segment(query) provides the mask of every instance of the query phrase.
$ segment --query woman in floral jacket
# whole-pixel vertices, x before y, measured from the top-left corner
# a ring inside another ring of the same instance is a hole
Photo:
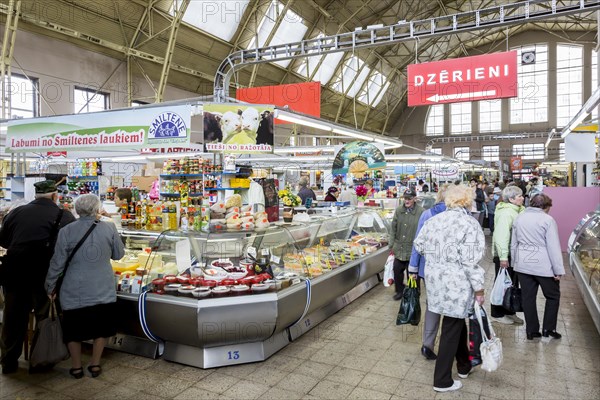
[[[485,242],[483,231],[477,220],[469,213],[474,197],[474,191],[465,185],[451,186],[446,193],[445,201],[447,210],[427,220],[414,242],[414,248],[425,257],[425,281],[427,293],[427,304],[430,311],[444,316],[434,376],[434,390],[441,392],[457,390],[462,387],[462,383],[452,379],[452,364],[456,357],[459,378],[465,379],[471,371],[471,364],[469,358],[467,329],[465,320],[473,306],[474,299],[481,305],[484,301],[484,270],[478,264],[484,254]]]

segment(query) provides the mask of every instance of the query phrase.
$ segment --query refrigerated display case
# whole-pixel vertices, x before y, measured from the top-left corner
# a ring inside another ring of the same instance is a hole
[[[597,211],[588,213],[580,222],[574,230],[569,239],[568,246],[570,266],[585,303],[599,332],[600,332],[600,207]]]
[[[142,313],[141,318],[129,317],[134,320],[122,333],[143,338],[145,332],[164,343],[164,359],[203,368],[209,368],[264,360],[376,285],[388,254],[388,223],[376,210],[348,209],[334,215],[313,215],[310,222],[285,224],[277,223],[264,230],[211,233],[174,231],[163,232],[157,237],[146,238],[151,251],[144,259],[144,279],[139,279],[140,287],[132,290],[142,292],[149,290],[140,304],[139,294],[119,293],[119,300],[123,310],[131,314],[134,308]],[[129,242],[142,244],[140,237],[131,236]],[[168,273],[174,265],[178,275]]]

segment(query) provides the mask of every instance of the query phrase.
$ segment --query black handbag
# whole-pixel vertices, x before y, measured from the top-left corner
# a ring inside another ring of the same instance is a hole
[[[503,302],[503,307],[508,311],[513,312],[523,312],[522,303],[522,297],[521,288],[519,287],[518,276],[519,275],[515,274],[513,285],[506,290],[504,295]]]
[[[473,367],[481,364],[482,362],[480,347],[483,342],[482,332],[477,318],[473,312],[469,316],[469,359]],[[486,334],[489,338],[490,334],[487,319],[487,315],[482,307],[482,317],[483,327]]]

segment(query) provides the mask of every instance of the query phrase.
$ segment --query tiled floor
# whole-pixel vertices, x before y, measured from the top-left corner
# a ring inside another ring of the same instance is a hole
[[[63,363],[47,374],[28,375],[23,360],[18,374],[0,377],[0,398],[5,399],[178,399],[403,399],[457,398],[464,399],[600,399],[600,338],[569,272],[561,284],[562,295],[558,329],[564,336],[547,344],[527,341],[523,326],[495,325],[495,330],[502,339],[504,348],[504,364],[498,372],[486,373],[478,369],[463,382],[464,386],[460,391],[448,394],[436,394],[432,388],[434,362],[425,360],[420,354],[421,334],[419,327],[394,325],[399,303],[391,299],[392,291],[379,285],[350,305],[263,363],[206,370],[106,350],[103,362],[104,373],[96,380],[87,376],[81,380],[74,380],[68,376],[69,361]],[[493,268],[489,256],[484,265],[488,271],[488,290],[492,286]],[[538,301],[538,308],[543,309],[543,301]]]

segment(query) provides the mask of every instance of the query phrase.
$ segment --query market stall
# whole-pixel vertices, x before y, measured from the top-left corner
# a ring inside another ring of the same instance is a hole
[[[568,242],[568,251],[571,270],[574,276],[585,303],[598,330],[600,333],[600,207],[598,210],[588,213],[580,222],[574,230],[571,235]]]
[[[150,342],[142,340],[146,335],[164,344],[164,359],[204,368],[208,368],[263,360],[314,327],[378,283],[377,275],[382,269],[388,253],[388,224],[376,210],[348,210],[333,216],[313,216],[310,222],[285,224],[277,223],[263,230],[210,233],[187,231],[166,231],[155,237],[144,238],[132,232],[127,234],[127,255],[117,266],[136,273],[137,281],[124,285],[121,278],[120,310],[128,310],[120,330],[125,336],[108,344],[112,347],[151,356],[153,348]],[[153,245],[149,253],[138,248],[146,242]],[[142,293],[148,289],[152,292],[142,298],[132,293]],[[136,317],[137,309],[141,312],[140,324]]]

